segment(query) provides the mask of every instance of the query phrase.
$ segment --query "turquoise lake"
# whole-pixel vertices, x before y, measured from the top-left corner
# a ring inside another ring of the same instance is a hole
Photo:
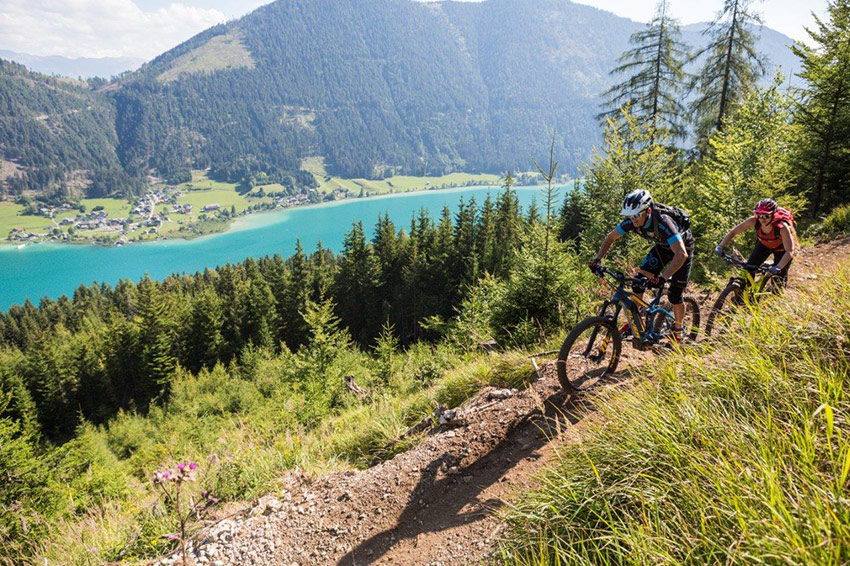
[[[344,236],[351,228],[353,222],[362,221],[368,237],[372,237],[379,215],[388,214],[398,229],[408,229],[411,218],[424,207],[435,220],[446,205],[455,213],[459,202],[473,197],[481,205],[489,192],[495,200],[499,187],[478,187],[412,193],[350,200],[252,215],[238,219],[228,232],[191,240],[168,240],[110,248],[93,245],[70,245],[42,243],[19,248],[11,245],[0,246],[0,309],[5,310],[15,303],[23,303],[28,297],[35,305],[43,297],[57,298],[63,294],[71,295],[78,286],[99,283],[113,284],[126,277],[136,282],[146,274],[155,279],[162,279],[173,273],[189,273],[230,263],[237,263],[247,258],[278,254],[286,258],[293,254],[299,238],[306,253],[314,251],[318,243],[336,252],[342,249]],[[534,200],[541,206],[543,194],[540,187],[520,187],[515,190],[524,209]],[[556,205],[560,209],[565,191],[561,187]]]

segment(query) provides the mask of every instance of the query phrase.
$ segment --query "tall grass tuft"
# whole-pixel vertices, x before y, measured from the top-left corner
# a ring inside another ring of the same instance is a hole
[[[837,237],[850,235],[850,204],[834,208],[820,223],[812,225],[807,233],[822,241],[827,241]]]
[[[504,564],[627,564],[732,563],[846,564],[850,559],[850,510],[847,481],[850,474],[850,395],[850,339],[850,268],[844,267],[828,277],[822,277],[809,289],[764,301],[742,316],[739,329],[703,349],[677,352],[644,369],[646,379],[636,387],[599,392],[596,403],[602,416],[579,444],[562,449],[556,466],[542,477],[542,486],[513,505],[506,514],[510,529],[497,555]]]

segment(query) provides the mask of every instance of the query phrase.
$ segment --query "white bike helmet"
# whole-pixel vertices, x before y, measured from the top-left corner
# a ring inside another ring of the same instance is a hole
[[[645,189],[638,189],[627,194],[623,202],[621,214],[623,216],[632,216],[636,215],[650,207],[653,203],[652,197],[649,191]]]

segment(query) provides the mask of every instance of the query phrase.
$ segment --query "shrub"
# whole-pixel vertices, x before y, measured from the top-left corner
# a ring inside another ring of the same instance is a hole
[[[824,241],[838,237],[850,235],[850,204],[834,208],[823,220],[821,223],[813,225],[809,230],[807,234],[820,240]]]

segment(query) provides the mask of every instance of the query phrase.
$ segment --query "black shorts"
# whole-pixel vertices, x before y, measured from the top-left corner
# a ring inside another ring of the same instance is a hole
[[[785,253],[785,249],[782,247],[772,250],[761,243],[757,241],[753,250],[747,261],[748,265],[759,266],[765,262],[772,253],[773,256],[773,263],[777,265]],[[781,285],[787,281],[788,271],[792,262],[789,262],[780,272],[777,276]],[[747,269],[751,275],[755,276],[755,268]]]
[[[672,276],[669,283],[668,297],[672,305],[683,304],[683,294],[688,282],[694,253],[694,249],[687,249],[688,257],[685,262]],[[655,276],[658,276],[666,265],[672,260],[675,254],[671,249],[665,249],[658,246],[653,246],[648,253],[641,265],[640,269],[650,273]]]

